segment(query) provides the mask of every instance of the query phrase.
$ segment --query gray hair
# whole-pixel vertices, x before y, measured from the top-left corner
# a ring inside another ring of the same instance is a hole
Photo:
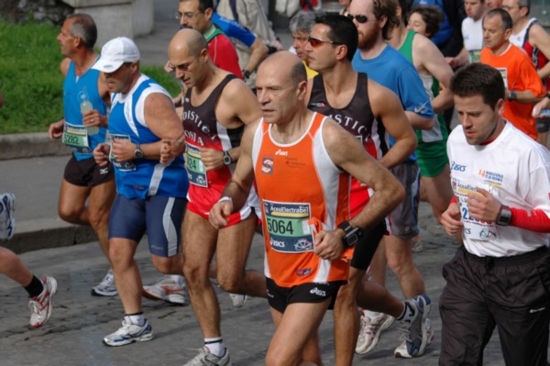
[[[97,30],[96,25],[93,19],[90,15],[82,13],[75,13],[68,16],[66,20],[73,19],[73,23],[72,23],[69,31],[72,37],[77,37],[81,38],[83,43],[87,48],[92,50],[97,40]]]
[[[309,34],[315,24],[315,20],[317,16],[316,12],[310,11],[306,11],[300,10],[296,15],[292,17],[289,24],[289,28],[291,33],[302,32]]]

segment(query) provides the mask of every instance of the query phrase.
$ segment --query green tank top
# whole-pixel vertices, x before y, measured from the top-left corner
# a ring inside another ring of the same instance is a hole
[[[419,143],[418,145],[433,142],[442,141],[446,142],[448,135],[443,113],[438,113],[437,118],[439,126],[435,126],[430,130],[415,130]],[[413,41],[416,31],[408,30],[405,40],[402,45],[398,50],[403,56],[413,64]],[[432,76],[431,94],[428,91],[428,95],[433,97],[432,99],[439,95],[440,86],[438,80]],[[421,77],[424,85],[426,86],[423,76]]]

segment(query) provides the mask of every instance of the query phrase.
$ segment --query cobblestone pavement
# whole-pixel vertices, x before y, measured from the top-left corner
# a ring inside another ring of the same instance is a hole
[[[54,275],[59,282],[58,294],[53,298],[55,308],[50,322],[40,329],[32,330],[28,325],[27,299],[24,290],[5,277],[0,277],[0,365],[174,365],[183,364],[195,355],[196,351],[202,344],[202,337],[190,306],[179,307],[144,299],[144,312],[154,328],[155,337],[153,341],[114,348],[104,346],[101,341],[104,336],[119,328],[123,312],[118,296],[110,299],[90,296],[90,288],[100,281],[106,270],[105,262],[96,243],[80,245],[30,252],[22,255],[23,259],[37,275]],[[415,255],[416,262],[425,279],[427,292],[433,300],[431,319],[437,336],[423,357],[411,360],[395,359],[392,352],[399,344],[399,333],[395,324],[383,334],[376,349],[368,355],[355,357],[354,365],[437,365],[440,343],[441,323],[438,312],[438,299],[444,283],[441,273],[442,264],[451,258],[457,246],[434,222],[429,207],[422,205],[421,211],[422,238],[425,250]],[[273,330],[267,304],[263,299],[250,299],[242,309],[234,309],[227,294],[219,291],[223,322],[222,327],[225,341],[229,347],[234,364],[242,366],[261,365]],[[320,331],[325,366],[334,364],[334,343],[331,314],[327,313]],[[150,262],[146,242],[142,242],[136,257],[145,283],[153,282],[157,275]],[[486,350],[486,365],[503,365],[496,333]],[[263,253],[260,236],[255,236],[248,267],[262,269]],[[388,288],[399,297],[400,292],[392,274],[388,274]]]

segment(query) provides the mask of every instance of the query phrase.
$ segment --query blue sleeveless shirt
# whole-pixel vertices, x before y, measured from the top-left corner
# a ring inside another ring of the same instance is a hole
[[[83,126],[82,115],[80,108],[80,104],[83,99],[89,100],[93,107],[93,109],[98,111],[102,115],[107,115],[108,107],[100,95],[98,88],[99,71],[91,68],[86,71],[82,76],[78,77],[75,72],[75,64],[71,61],[64,81],[63,88],[64,116],[66,123],[77,126]],[[91,151],[100,143],[104,143],[107,131],[107,127],[99,127],[99,133],[92,135],[88,135],[88,143]],[[93,153],[81,153],[72,151],[77,161],[93,158]]]
[[[142,159],[134,159],[128,162],[121,163],[113,162],[115,169],[115,180],[118,193],[130,199],[135,198],[144,199],[149,196],[186,197],[188,186],[188,180],[182,155],[179,155],[167,164],[161,164],[158,160]],[[160,140],[146,125],[144,107],[147,96],[152,93],[161,93],[172,99],[167,91],[154,81],[142,74],[136,83],[128,94],[115,93],[112,97],[112,105],[109,120],[109,130],[112,139],[120,138],[127,139],[136,144],[147,144],[156,142]]]

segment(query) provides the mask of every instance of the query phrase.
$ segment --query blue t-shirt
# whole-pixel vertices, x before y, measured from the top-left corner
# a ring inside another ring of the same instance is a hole
[[[219,15],[218,13],[214,12],[211,18],[212,23],[224,33],[228,37],[239,41],[245,45],[250,48],[256,39],[256,35],[236,21],[228,19]]]
[[[366,73],[371,79],[396,93],[399,98],[404,109],[425,118],[431,118],[435,117],[430,100],[416,69],[407,59],[391,46],[387,45],[377,57],[366,60],[361,57],[360,50],[357,50],[352,61],[353,68],[358,72]],[[409,161],[416,161],[416,155],[415,153],[409,157]],[[390,146],[396,142],[390,135]]]

